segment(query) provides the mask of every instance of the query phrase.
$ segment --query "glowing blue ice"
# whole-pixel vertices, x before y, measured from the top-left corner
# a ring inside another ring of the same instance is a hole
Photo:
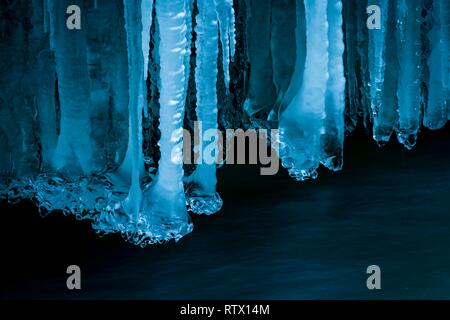
[[[284,166],[288,169],[291,176],[298,180],[303,180],[317,177],[317,169],[319,165],[322,153],[321,148],[321,137],[324,132],[325,104],[325,94],[327,89],[328,73],[328,34],[327,3],[322,1],[305,0],[306,33],[306,56],[302,82],[299,91],[282,115],[280,121],[280,154]]]
[[[280,156],[286,169],[297,181],[316,177],[320,163],[332,171],[343,167],[344,132],[350,133],[363,124],[380,146],[388,143],[393,135],[409,150],[413,147],[422,125],[432,129],[442,128],[450,117],[449,98],[449,76],[450,6],[447,0],[363,0],[353,1],[331,0],[262,1],[250,0],[126,0],[120,1],[32,0],[10,2],[0,6],[0,15],[6,21],[0,25],[0,197],[14,203],[23,198],[34,199],[42,215],[57,209],[81,219],[89,219],[99,234],[120,233],[126,240],[141,246],[181,238],[194,228],[187,211],[208,215],[221,209],[222,201],[217,192],[217,168],[208,151],[219,153],[217,128],[242,122],[247,128],[279,127]],[[199,163],[184,172],[183,126],[193,115],[201,124],[200,135],[205,139]],[[66,25],[68,5],[77,5],[81,10],[81,30],[69,30]],[[366,8],[370,4],[381,8],[381,29],[368,29]],[[215,135],[203,136],[210,128]]]

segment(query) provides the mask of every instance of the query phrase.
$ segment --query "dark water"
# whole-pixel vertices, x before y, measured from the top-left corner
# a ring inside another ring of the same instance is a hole
[[[140,249],[123,242],[120,237],[98,238],[87,224],[55,213],[42,220],[32,205],[26,202],[16,206],[2,205],[2,298],[62,298],[215,299],[277,299],[354,298],[358,299],[399,298],[450,298],[450,130],[448,126],[444,131],[423,132],[415,149],[409,152],[393,141],[382,150],[361,133],[347,141],[345,169],[334,174],[322,169],[318,181],[297,184],[283,173],[273,177],[261,177],[257,167],[236,166],[220,169],[220,188],[224,201],[224,209],[213,217],[194,217],[195,231],[178,243]],[[71,264],[79,264],[82,270],[82,290],[74,293],[65,289],[65,268]],[[369,291],[366,286],[366,267],[373,264],[380,265],[382,274],[380,291]]]

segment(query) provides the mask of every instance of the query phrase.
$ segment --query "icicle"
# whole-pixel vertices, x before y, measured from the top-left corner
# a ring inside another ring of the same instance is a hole
[[[300,90],[281,117],[279,134],[280,144],[280,154],[283,166],[287,168],[291,176],[298,180],[303,180],[317,177],[317,170],[322,153],[321,148],[321,137],[324,132],[325,102],[325,95],[328,78],[328,43],[328,39],[327,5],[326,1],[305,0],[306,34],[306,44],[307,50],[303,80]]]
[[[225,77],[225,81],[226,87],[228,90],[230,78],[229,68],[230,62],[234,57],[235,45],[235,36],[234,17],[233,0],[214,0],[214,4],[217,12],[217,17],[219,25],[220,31],[220,39],[222,47],[223,59],[223,66]]]
[[[142,140],[142,109],[144,102],[144,84],[142,44],[141,4],[140,0],[124,0],[125,18],[125,25],[127,36],[129,75],[129,139],[127,153],[126,157],[120,171],[126,171],[131,178],[131,184],[129,192],[124,204],[125,211],[130,215],[131,221],[138,222],[141,207],[142,197],[142,191],[140,185],[140,176],[143,169]]]
[[[450,71],[449,68],[449,32],[450,27],[449,22],[449,10],[450,6],[447,0],[435,0],[431,9],[432,21],[431,29],[428,34],[431,52],[428,58],[429,75],[428,84],[428,102],[424,114],[424,125],[431,129],[438,129],[443,127],[447,121],[449,111],[449,96],[448,83]]]
[[[70,171],[78,167],[85,173],[91,172],[96,168],[93,159],[93,148],[90,135],[91,131],[90,116],[91,107],[89,93],[89,81],[86,52],[86,39],[84,29],[78,30],[69,30],[66,26],[66,9],[71,5],[78,5],[83,10],[83,0],[49,0],[49,6],[51,21],[51,33],[52,45],[55,55],[61,113],[61,129],[52,165],[57,169],[65,169]]]
[[[369,43],[368,54],[369,62],[370,84],[370,96],[372,112],[374,119],[374,127],[378,126],[377,116],[380,108],[383,108],[382,99],[385,66],[385,55],[387,27],[388,1],[384,0],[378,0],[373,3],[380,8],[381,12],[381,18],[380,16],[381,24],[380,29],[375,29],[369,30]]]
[[[370,87],[370,101],[372,113],[373,125],[373,136],[375,140],[381,146],[388,142],[396,124],[397,106],[395,97],[396,83],[396,70],[398,67],[395,49],[396,48],[395,41],[389,41],[389,36],[393,36],[395,31],[395,23],[393,11],[389,14],[389,9],[396,10],[391,1],[385,0],[378,0],[373,3],[381,9],[381,24],[380,29],[375,29],[369,30],[369,49],[368,53],[369,57]]]
[[[422,54],[420,34],[421,34],[421,0],[398,0],[396,11],[398,23],[397,41],[398,55],[400,63],[398,89],[397,93],[399,106],[399,126],[397,132],[397,138],[406,148],[411,149],[415,144],[418,131],[419,131],[422,113],[421,82],[421,64]]]
[[[91,108],[90,112],[91,124],[91,138],[97,152],[93,156],[102,168],[114,167],[118,164],[114,161],[115,155],[111,153],[112,147],[116,142],[118,137],[111,134],[112,128],[110,127],[111,121],[110,116],[105,116],[112,113],[111,106],[112,94],[109,74],[114,73],[114,68],[121,68],[115,62],[114,55],[118,52],[125,54],[118,45],[117,40],[121,37],[120,32],[121,30],[117,28],[117,22],[119,19],[118,4],[107,0],[103,0],[96,4],[97,8],[92,4],[85,8],[86,14],[86,21],[83,26],[86,30],[87,42],[87,61],[90,79],[90,92]]]
[[[325,123],[325,131],[322,140],[323,156],[321,161],[328,169],[336,171],[342,169],[343,163],[344,133],[345,83],[343,60],[344,46],[342,28],[342,4],[341,0],[330,0],[328,3],[328,35],[329,49],[328,71],[329,75],[325,100],[325,110],[326,114]]]
[[[182,129],[186,97],[185,79],[186,75],[185,62],[187,36],[186,15],[187,9],[191,4],[186,0],[157,0],[156,5],[157,18],[159,23],[160,37],[159,52],[161,69],[160,74],[160,127],[161,137],[159,143],[161,155],[156,181],[145,193],[145,209],[146,215],[143,217],[151,227],[152,232],[148,236],[148,242],[169,240],[173,238],[178,239],[192,230],[192,225],[189,220],[186,208],[186,202],[183,183],[183,158],[182,149],[183,133]]]
[[[360,91],[359,96],[359,113],[363,120],[364,127],[368,129],[372,120],[372,112],[370,106],[370,90],[369,86],[370,78],[369,74],[368,51],[368,37],[367,18],[367,14],[366,10],[368,5],[368,0],[359,0],[352,3],[355,3],[357,35],[357,50],[359,57],[359,82],[358,86]]]
[[[194,213],[203,214],[211,214],[219,211],[222,205],[222,201],[220,197],[216,192],[216,185],[217,181],[216,174],[216,162],[219,152],[217,114],[218,116],[217,95],[217,77],[218,71],[217,67],[218,45],[218,17],[222,8],[217,7],[217,15],[216,8],[210,4],[209,0],[197,0],[198,10],[196,31],[197,37],[196,47],[197,63],[197,67],[195,71],[196,78],[197,98],[197,106],[196,110],[198,122],[200,125],[199,131],[201,142],[205,138],[209,140],[208,149],[212,151],[206,154],[206,148],[195,147],[200,150],[199,163],[190,178],[190,182],[188,192],[189,197],[188,202],[190,208]]]

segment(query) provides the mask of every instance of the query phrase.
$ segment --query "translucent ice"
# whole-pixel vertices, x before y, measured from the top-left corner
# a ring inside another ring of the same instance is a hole
[[[197,0],[198,14],[196,18],[197,25],[195,30],[197,37],[196,49],[197,59],[197,66],[195,71],[197,98],[197,106],[196,110],[198,122],[200,124],[199,133],[201,135],[200,139],[203,140],[204,134],[209,131],[213,133],[208,138],[208,148],[212,149],[210,157],[204,157],[205,150],[196,146],[199,150],[199,163],[189,179],[189,186],[187,191],[189,207],[194,213],[205,214],[211,214],[216,212],[221,209],[222,201],[216,191],[216,160],[219,154],[219,137],[217,133],[218,125],[217,80],[218,71],[217,58],[219,51],[218,45],[219,25],[219,16],[224,24],[229,19],[229,15],[223,15],[224,6],[230,3],[216,0],[212,6],[209,0]],[[224,64],[224,71],[228,66],[229,54],[224,56],[227,60]],[[228,41],[222,41],[223,44],[228,45],[222,50],[229,51]],[[225,70],[225,78],[229,77],[229,72]],[[228,7],[227,12],[233,13]],[[222,30],[226,32],[228,27]]]
[[[84,29],[73,31],[66,27],[66,9],[71,5],[77,5],[84,10],[83,0],[49,0],[48,9],[50,13],[51,38],[51,45],[55,55],[60,107],[60,132],[51,164],[57,169],[65,169],[69,171],[78,171],[82,173],[89,173],[96,169],[96,164],[93,157],[94,153],[91,137],[91,127],[90,116],[91,112],[90,87],[87,62],[86,39]]]
[[[182,130],[186,96],[186,79],[187,75],[185,64],[185,56],[190,45],[190,37],[187,33],[186,14],[191,5],[188,0],[159,0],[156,4],[156,9],[160,33],[159,55],[160,59],[160,85],[159,89],[160,95],[160,125],[161,137],[158,144],[160,149],[161,155],[158,172],[154,184],[145,191],[144,211],[146,212],[146,223],[150,225],[155,235],[164,240],[181,237],[193,229],[186,208],[186,201],[183,182],[183,165],[181,161],[183,149],[182,141],[183,137]]]
[[[342,170],[343,162],[344,134],[345,87],[345,82],[343,62],[343,56],[344,48],[342,26],[342,2],[339,0],[329,0],[328,5],[327,14],[329,23],[328,28],[328,33],[329,45],[328,50],[329,54],[328,63],[328,73],[329,75],[325,99],[325,110],[326,116],[324,126],[324,133],[322,137],[322,143],[323,155],[321,160],[322,164],[331,170]]]
[[[297,180],[316,178],[319,164],[332,170],[340,170],[343,165],[344,133],[350,134],[362,125],[381,147],[394,135],[409,149],[413,148],[422,125],[431,129],[443,128],[450,116],[449,101],[449,2],[445,0],[360,0],[356,1],[280,0],[263,1],[249,0],[94,0],[12,0],[0,2],[0,178],[0,197],[12,203],[28,198],[35,201],[43,215],[56,209],[90,221],[99,234],[119,233],[128,241],[141,246],[181,238],[193,229],[187,209],[196,213],[211,214],[221,209],[222,201],[216,191],[218,179],[215,155],[222,151],[217,139],[225,129],[278,128],[279,155],[290,174]],[[200,163],[184,166],[183,159],[193,150],[185,150],[183,128],[192,129],[192,120],[198,120],[203,149],[197,147]],[[381,9],[380,29],[368,29],[368,5],[376,5]],[[80,7],[81,29],[68,29],[69,7]]]
[[[325,104],[325,94],[327,89],[328,75],[328,34],[327,3],[322,1],[305,0],[306,31],[306,56],[302,82],[297,94],[281,116],[279,137],[280,141],[280,154],[283,164],[288,170],[291,176],[298,180],[303,180],[317,177],[317,169],[319,165],[322,153],[321,148],[321,137],[324,132]]]
[[[420,128],[420,124],[422,117],[422,103],[423,99],[421,94],[422,70],[422,43],[421,41],[422,1],[418,0],[401,0],[397,2],[396,10],[397,20],[397,38],[398,58],[400,62],[398,86],[397,94],[399,107],[399,123],[397,133],[397,138],[406,148],[410,149],[415,145],[418,132]]]
[[[398,112],[396,92],[397,86],[397,71],[399,68],[395,41],[390,41],[391,38],[395,36],[396,21],[395,16],[395,1],[381,0],[374,3],[379,6],[381,10],[380,23],[380,29],[373,29],[369,30],[369,55],[370,77],[370,101],[373,123],[373,136],[379,145],[383,145],[388,142],[397,124]]]

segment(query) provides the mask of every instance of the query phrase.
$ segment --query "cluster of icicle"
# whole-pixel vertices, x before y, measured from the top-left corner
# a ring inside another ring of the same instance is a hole
[[[413,147],[422,124],[431,129],[442,128],[449,118],[449,2],[445,0],[327,0],[259,1],[255,0],[13,0],[0,4],[1,15],[5,22],[1,24],[0,107],[0,167],[1,175],[0,197],[14,203],[23,198],[34,199],[43,214],[59,209],[80,219],[91,219],[93,227],[101,234],[120,233],[129,241],[142,246],[180,238],[193,229],[188,212],[211,214],[220,210],[222,201],[216,190],[216,165],[198,164],[187,170],[178,160],[183,158],[183,127],[192,125],[193,120],[202,121],[202,130],[235,127],[279,127],[280,161],[296,180],[315,178],[320,163],[332,170],[342,169],[344,137],[362,121],[380,145],[385,144],[393,134],[409,149]],[[68,30],[66,10],[71,4],[79,6],[83,15],[82,30]],[[368,5],[377,5],[382,9],[381,29],[369,30],[366,25]]]
[[[249,26],[249,44],[248,55],[252,66],[245,109],[258,120],[274,121],[280,130],[280,155],[283,165],[296,180],[303,180],[317,177],[317,169],[320,163],[331,170],[341,170],[343,163],[343,143],[345,135],[352,132],[361,120],[368,131],[372,130],[375,141],[382,147],[395,134],[399,142],[409,149],[413,147],[422,124],[429,129],[441,129],[450,117],[449,100],[449,80],[450,2],[445,0],[397,0],[319,1],[297,0],[296,5],[288,1],[258,2],[254,0],[255,5]],[[381,9],[381,25],[379,29],[370,29],[367,22],[373,5]],[[295,9],[296,17],[284,14]],[[296,48],[288,45],[296,42]],[[295,33],[290,32],[295,25]]]

